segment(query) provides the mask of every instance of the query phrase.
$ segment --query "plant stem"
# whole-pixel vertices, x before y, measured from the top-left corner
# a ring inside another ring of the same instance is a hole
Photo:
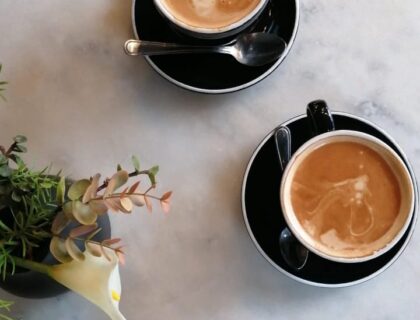
[[[93,198],[89,201],[96,200],[104,200],[112,198],[120,198],[122,194],[123,193],[115,193],[105,198],[102,196],[94,198]],[[155,196],[144,193],[132,193],[124,195],[126,196],[133,195],[137,195],[146,197],[155,199],[156,200],[160,200],[160,198]]]
[[[17,144],[15,141],[4,154],[8,159],[10,155],[13,151]]]
[[[50,268],[48,265],[33,261],[25,259],[23,259],[19,257],[13,257],[13,259],[16,265],[23,268],[33,271],[45,274],[49,274]]]
[[[144,170],[142,171],[134,171],[128,174],[128,175],[130,178],[133,177],[140,175],[149,174],[149,170]],[[110,179],[108,178],[106,178],[102,185],[101,185],[97,188],[97,192],[98,192],[106,188],[108,185]]]

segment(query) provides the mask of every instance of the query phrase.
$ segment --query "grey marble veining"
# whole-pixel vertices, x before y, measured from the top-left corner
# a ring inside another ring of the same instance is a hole
[[[128,246],[128,263],[122,270],[123,292],[121,309],[128,319],[250,319],[419,319],[420,238],[417,231],[401,258],[385,273],[371,281],[355,287],[331,290],[309,287],[290,280],[272,268],[258,253],[246,232],[240,206],[240,190],[243,173],[253,149],[266,133],[279,123],[303,111],[308,102],[317,98],[325,98],[332,108],[363,116],[385,128],[403,146],[417,173],[420,168],[420,118],[417,104],[420,100],[420,41],[420,5],[418,1],[370,0],[301,0],[301,23],[295,45],[287,59],[270,77],[253,87],[241,92],[218,96],[202,95],[181,90],[155,74],[142,58],[131,58],[124,55],[122,45],[131,35],[130,0],[27,1],[1,0],[0,5],[0,60],[4,65],[3,78],[8,80],[7,103],[0,103],[0,135],[2,144],[18,132],[29,136],[30,153],[26,158],[36,166],[52,163],[74,177],[89,175],[99,171],[110,175],[116,163],[128,164],[132,154],[138,154],[145,166],[160,163],[161,190],[173,189],[175,193],[173,210],[170,214],[137,212],[131,216],[113,216],[113,234],[123,236]],[[69,293],[52,299],[40,300],[16,299],[15,315],[26,320],[93,320],[106,318],[102,313],[75,294]],[[15,299],[1,290],[0,297]]]

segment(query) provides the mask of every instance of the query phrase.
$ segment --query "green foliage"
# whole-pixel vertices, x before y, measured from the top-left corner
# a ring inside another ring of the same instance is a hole
[[[109,211],[117,213],[131,213],[134,207],[140,207],[145,206],[151,213],[152,209],[152,200],[159,202],[163,211],[168,213],[170,205],[171,192],[167,192],[161,197],[150,194],[156,185],[156,176],[160,167],[155,166],[147,170],[140,171],[140,162],[134,155],[131,160],[134,168],[132,172],[125,171],[119,164],[116,172],[109,178],[104,178],[101,184],[101,175],[97,174],[87,179],[81,179],[66,186],[66,179],[58,174],[54,176],[50,175],[47,167],[41,171],[30,170],[20,157],[21,153],[26,152],[26,137],[18,135],[14,138],[13,142],[9,148],[0,147],[0,274],[3,279],[9,274],[13,274],[21,259],[32,260],[37,258],[36,249],[50,242],[50,251],[57,260],[63,263],[84,258],[81,249],[75,243],[83,241],[87,250],[87,244],[97,244],[102,251],[96,254],[105,254],[104,248],[106,247],[115,251],[123,262],[124,260],[122,246],[115,246],[120,239],[108,239],[101,243],[95,243],[92,239],[100,230],[96,224],[97,217]],[[151,185],[143,191],[140,190],[140,180],[130,184],[128,179],[142,175],[148,177]],[[72,230],[67,229],[71,222]]]
[[[0,272],[4,280],[7,273],[13,274],[15,265],[12,255],[24,258],[32,259],[34,250],[51,237],[49,230],[58,208],[55,195],[58,184],[59,183],[57,177],[48,175],[47,167],[41,171],[36,171],[30,170],[17,154],[27,149],[22,144],[26,142],[26,138],[22,136],[18,136],[14,138],[14,142],[8,150],[1,148],[2,154],[0,160],[0,203],[1,207],[0,216]]]
[[[13,302],[2,300],[0,298],[0,310],[4,310],[8,312],[10,312],[10,308],[13,304]],[[14,320],[11,317],[7,316],[4,314],[0,313],[0,319],[5,320]]]

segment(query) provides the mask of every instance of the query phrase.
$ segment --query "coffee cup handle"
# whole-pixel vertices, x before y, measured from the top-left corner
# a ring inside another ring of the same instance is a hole
[[[323,100],[316,100],[309,103],[307,107],[307,116],[310,122],[314,135],[318,135],[324,133],[335,130],[335,126],[333,118],[331,113],[328,107],[326,102]]]

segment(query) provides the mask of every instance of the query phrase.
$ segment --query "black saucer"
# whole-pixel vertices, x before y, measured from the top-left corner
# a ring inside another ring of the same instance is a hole
[[[403,237],[391,250],[379,257],[370,261],[361,263],[343,263],[331,262],[310,252],[308,262],[302,270],[297,271],[289,267],[283,259],[280,252],[278,241],[281,230],[286,227],[286,223],[281,212],[279,196],[279,190],[281,177],[274,139],[273,132],[268,134],[255,151],[249,163],[245,174],[242,191],[242,205],[245,222],[250,235],[260,253],[277,269],[295,280],[311,285],[329,287],[342,287],[357,284],[369,280],[384,271],[399,257],[411,238],[417,218],[418,194],[416,180],[413,171],[404,154],[395,142],[384,132],[373,124],[363,119],[343,113],[333,113],[336,129],[358,130],[373,135],[386,143],[398,153],[407,165],[415,185],[416,205],[414,214],[410,225]],[[291,130],[292,138],[292,152],[296,151],[302,144],[311,138],[310,126],[306,117],[303,115],[284,123]]]
[[[211,54],[162,56],[145,57],[151,66],[162,76],[178,86],[194,91],[206,93],[224,93],[236,91],[250,86],[262,80],[277,68],[287,55],[294,41],[297,31],[299,16],[299,0],[271,0],[259,19],[243,32],[271,32],[279,35],[289,44],[281,57],[275,62],[262,67],[250,67],[239,64],[232,56]],[[153,0],[133,0],[132,16],[134,32],[137,38],[144,40],[194,44],[201,44],[203,41],[184,36],[171,29],[168,24],[161,16],[154,7]],[[213,41],[214,44],[226,43],[229,39]]]

